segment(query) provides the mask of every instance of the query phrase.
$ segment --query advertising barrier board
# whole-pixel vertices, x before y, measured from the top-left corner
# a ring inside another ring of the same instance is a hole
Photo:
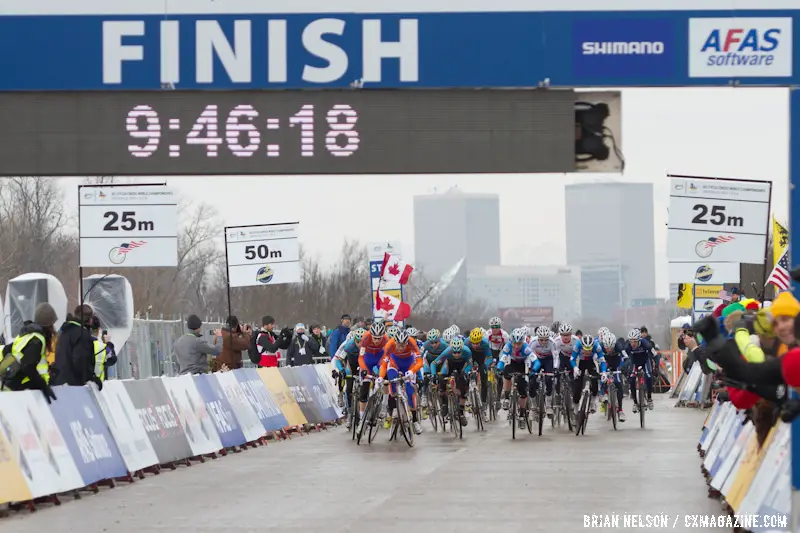
[[[172,404],[177,412],[178,418],[183,428],[193,455],[198,456],[214,453],[220,450],[222,446],[219,435],[195,383],[195,378],[189,375],[175,377],[162,379]]]
[[[244,393],[238,381],[232,372],[214,373],[212,377],[216,378],[231,407],[235,417],[238,421],[247,442],[252,442],[264,436],[265,430],[253,408]]]
[[[313,399],[296,367],[280,367],[280,372],[307,421],[313,424],[318,424],[323,422],[321,414],[317,408]]]
[[[227,448],[242,445],[247,441],[230,404],[219,383],[214,375],[203,374],[195,376],[195,383],[204,402],[208,413],[213,421],[223,447]]]
[[[0,504],[11,502],[17,502],[30,500],[32,496],[28,486],[27,479],[20,468],[21,450],[19,447],[13,448],[6,435],[3,425],[0,425],[0,478],[4,482],[0,484]]]
[[[333,406],[334,404],[325,387],[320,380],[319,375],[313,365],[304,365],[296,368],[305,384],[307,390],[314,400],[315,405],[319,411],[322,422],[335,421],[338,417],[337,413]]]
[[[234,369],[233,375],[238,379],[243,391],[266,431],[275,431],[286,427],[288,423],[279,406],[273,398],[260,377],[256,369],[250,368]]]
[[[287,422],[288,426],[302,426],[308,422],[303,412],[296,401],[289,387],[278,368],[259,368],[257,372],[270,394],[276,402]]]

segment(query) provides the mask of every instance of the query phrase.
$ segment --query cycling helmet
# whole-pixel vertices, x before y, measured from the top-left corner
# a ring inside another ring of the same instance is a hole
[[[640,340],[641,338],[641,332],[639,329],[635,328],[628,333],[628,340]]]
[[[598,338],[602,338],[606,333],[610,333],[610,332],[609,328],[605,327],[601,327],[598,331]]]
[[[361,341],[366,331],[364,328],[358,328],[353,333],[353,338],[357,343]]]
[[[469,339],[471,343],[475,344],[479,344],[483,339],[483,333],[480,328],[475,328],[470,332],[469,337]]]
[[[537,338],[541,340],[548,339],[550,338],[550,333],[551,335],[550,329],[545,326],[540,326],[536,328],[535,334]]]
[[[617,340],[615,335],[609,331],[605,335],[601,337],[601,343],[606,347],[611,348],[615,345],[616,341]]]
[[[407,344],[409,341],[409,335],[407,331],[401,329],[396,332],[396,333],[394,337],[395,343],[399,345],[402,344]]]
[[[572,328],[571,324],[567,323],[561,323],[558,329],[558,333],[561,335],[571,335],[572,333]]]
[[[454,324],[449,328],[453,333],[455,336],[459,336],[461,332],[460,333],[460,328],[456,325]]]
[[[376,338],[384,336],[386,332],[386,330],[382,322],[376,322],[371,325],[369,330],[370,334],[373,338]]]
[[[525,335],[522,331],[521,329],[514,329],[510,335],[510,339],[512,343],[520,343],[525,341]]]
[[[523,325],[523,326],[519,328],[520,332],[525,336],[527,337],[529,334],[529,329],[527,325]]]
[[[439,340],[441,334],[439,330],[438,330],[434,328],[428,331],[427,336],[427,340],[433,342]]]
[[[493,317],[489,320],[489,324],[490,328],[500,328],[502,324],[501,318],[497,317]]]
[[[587,351],[592,349],[594,346],[594,338],[589,334],[587,334],[582,337],[581,342],[582,348]]]
[[[347,334],[346,339],[346,341],[349,341],[355,338],[355,332],[356,331],[352,330]]]
[[[447,343],[451,343],[456,336],[451,329],[448,328],[442,335],[442,339]]]
[[[387,334],[390,339],[396,338],[395,337],[400,329],[396,326],[390,326],[387,330]]]
[[[458,353],[462,351],[464,347],[464,343],[463,339],[459,338],[455,338],[457,339],[454,339],[450,346],[453,352]]]
[[[410,327],[406,329],[406,331],[410,337],[416,338],[419,334],[419,331],[416,329],[418,328]]]
[[[559,321],[555,321],[550,328],[552,332],[557,334],[559,330],[560,326],[561,323]]]

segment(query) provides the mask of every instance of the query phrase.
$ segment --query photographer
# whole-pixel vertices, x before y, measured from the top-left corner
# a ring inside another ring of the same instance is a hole
[[[276,335],[274,331],[275,319],[271,316],[267,315],[262,318],[262,327],[253,338],[248,348],[249,355],[251,362],[263,368],[278,367],[280,358],[279,350],[288,348],[292,340],[292,330],[289,328],[285,328]]]
[[[209,370],[209,355],[216,356],[220,354],[220,347],[215,341],[214,345],[210,345],[204,340],[201,332],[202,326],[202,320],[196,315],[190,315],[187,320],[187,328],[189,332],[181,337],[174,343],[173,350],[179,365],[179,374],[194,374],[207,373]],[[222,330],[214,330],[215,340],[222,335]]]
[[[221,352],[217,359],[220,366],[224,366],[231,370],[237,369],[243,367],[243,359],[242,352],[247,351],[251,343],[252,331],[249,325],[241,326],[236,316],[229,316],[226,322],[226,327],[222,329],[222,337],[223,343]]]

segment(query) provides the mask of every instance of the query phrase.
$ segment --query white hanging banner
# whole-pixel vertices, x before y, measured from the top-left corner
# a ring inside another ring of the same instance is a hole
[[[226,227],[225,231],[227,264],[230,287],[269,285],[300,282],[301,276],[298,235],[299,222],[271,224],[252,226]]]
[[[155,185],[129,186],[82,186],[79,190],[80,199],[79,208],[80,266],[87,267],[176,267],[178,260],[178,226],[177,199],[175,193],[165,186]]]
[[[763,263],[769,224],[771,182],[741,180],[683,177],[671,177],[668,231],[668,261],[673,262]],[[674,278],[670,276],[670,283],[693,282],[692,278]],[[737,278],[726,282],[739,282]]]

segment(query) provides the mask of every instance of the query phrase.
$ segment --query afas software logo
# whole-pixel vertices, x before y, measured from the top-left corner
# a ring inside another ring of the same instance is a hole
[[[752,18],[692,18],[689,22],[689,77],[696,78],[741,77],[792,77],[792,19],[788,17],[754,17]]]

